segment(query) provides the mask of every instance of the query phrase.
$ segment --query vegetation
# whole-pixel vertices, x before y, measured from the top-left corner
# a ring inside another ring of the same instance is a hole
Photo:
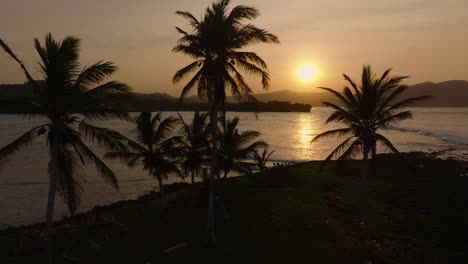
[[[226,178],[230,172],[235,172],[241,174],[250,174],[255,164],[248,161],[262,148],[268,147],[268,144],[264,141],[252,141],[256,139],[260,136],[260,132],[249,130],[242,132],[238,131],[239,118],[237,117],[222,122],[222,128],[220,132],[220,157],[221,167],[224,172],[224,178]]]
[[[208,114],[195,112],[190,125],[180,116],[163,118],[162,113],[143,112],[132,119],[120,103],[129,100],[129,88],[126,84],[113,81],[103,82],[117,70],[113,63],[101,61],[80,70],[79,59],[80,40],[70,36],[59,42],[48,34],[43,45],[35,39],[35,47],[41,59],[38,69],[45,80],[35,81],[23,63],[0,38],[0,45],[21,67],[32,90],[32,96],[0,101],[3,110],[44,121],[0,150],[0,168],[12,157],[39,137],[45,137],[50,158],[46,232],[42,234],[43,224],[0,231],[0,259],[2,263],[35,263],[42,250],[40,245],[45,236],[47,262],[72,263],[154,263],[163,261],[234,262],[245,261],[245,256],[259,263],[282,263],[290,260],[326,263],[465,263],[467,247],[466,239],[468,214],[465,209],[468,198],[467,192],[466,163],[450,160],[443,161],[422,153],[405,154],[405,163],[395,159],[401,154],[379,131],[413,116],[405,108],[427,97],[400,99],[408,87],[401,84],[408,76],[391,76],[389,68],[378,78],[369,66],[364,66],[360,85],[344,75],[349,85],[341,93],[329,88],[321,87],[336,97],[340,104],[323,102],[334,111],[326,121],[341,123],[345,127],[320,133],[312,142],[328,137],[337,137],[346,139],[322,162],[311,162],[291,166],[281,165],[267,170],[267,163],[273,152],[268,152],[266,142],[257,139],[261,135],[255,131],[238,131],[239,118],[227,119],[227,92],[249,101],[238,105],[242,110],[257,107],[311,110],[309,105],[293,105],[282,102],[257,103],[241,71],[261,78],[262,88],[268,89],[270,78],[266,63],[257,54],[243,50],[256,43],[279,43],[277,36],[248,22],[259,16],[259,11],[252,7],[241,5],[230,8],[230,0],[219,0],[208,7],[200,21],[188,12],[176,12],[191,23],[191,33],[175,28],[182,35],[174,49],[195,60],[174,75],[173,82],[177,83],[190,76],[190,80],[183,88],[180,101],[193,89],[208,100]],[[123,160],[129,167],[142,165],[143,169],[158,180],[159,192],[148,194],[135,201],[124,201],[75,216],[84,191],[75,171],[78,166],[93,164],[101,176],[117,190],[118,184],[116,176],[86,144],[86,140],[107,148],[106,158]],[[115,131],[93,125],[91,121],[98,121],[115,118],[131,121],[135,126],[135,138],[127,138]],[[64,199],[72,216],[59,222],[53,230],[54,205],[57,192]],[[173,174],[191,178],[191,184],[163,185],[163,179]],[[221,210],[227,205],[235,217],[225,222],[222,216],[214,213],[215,201]],[[208,209],[208,250],[200,233]],[[355,222],[352,208],[357,207],[362,221],[365,201],[369,210],[364,221]],[[378,143],[397,155],[381,155],[382,159],[376,160]],[[208,184],[194,181],[208,167],[211,171]],[[382,171],[368,180],[371,169],[369,156]],[[218,228],[218,237],[222,243],[213,251],[215,221]],[[356,195],[353,185],[360,171],[360,195]],[[231,171],[253,177],[228,178]],[[363,154],[363,161],[350,160],[358,154]],[[58,242],[56,249],[52,248],[52,233]],[[367,184],[371,187],[366,200]],[[331,166],[324,169],[325,162],[330,162]]]
[[[371,169],[370,163],[367,161],[370,153],[373,159],[376,155],[377,143],[381,144],[392,152],[399,153],[395,146],[385,137],[377,132],[378,130],[386,128],[403,120],[412,118],[412,112],[403,109],[416,102],[428,98],[427,96],[410,98],[402,100],[398,100],[408,87],[400,83],[408,77],[406,76],[390,76],[391,69],[386,70],[378,79],[370,66],[363,66],[361,85],[357,85],[351,78],[344,74],[344,77],[351,87],[345,87],[342,94],[330,88],[321,88],[335,95],[340,101],[341,105],[334,104],[329,102],[323,102],[324,105],[334,110],[325,123],[337,122],[346,126],[343,128],[326,131],[316,136],[311,142],[315,142],[326,137],[337,137],[346,139],[323,161],[326,162],[335,157],[341,160],[349,159],[361,152],[363,156],[363,168],[361,180],[361,201],[363,203],[367,177]],[[364,217],[361,212],[359,217]]]
[[[319,174],[321,162],[311,162],[288,167],[273,168],[263,175],[230,178],[224,182],[224,197],[232,216],[228,222],[217,222],[217,238],[219,242],[215,254],[206,249],[202,227],[206,219],[206,184],[166,186],[166,209],[163,214],[159,209],[160,201],[157,195],[144,196],[137,201],[120,202],[113,206],[97,208],[91,212],[64,221],[57,229],[60,263],[162,263],[213,262],[236,263],[244,261],[247,255],[249,261],[261,263],[283,263],[289,261],[300,263],[378,263],[382,264],[399,263],[466,263],[468,249],[466,241],[468,214],[466,210],[468,178],[458,176],[463,173],[460,162],[433,159],[420,154],[404,154],[408,165],[401,163],[397,157],[387,156],[378,159],[379,176],[369,179],[368,208],[368,219],[364,228],[358,228],[352,222],[358,195],[355,183],[360,177],[361,161],[346,161],[344,166],[339,166],[334,160]],[[31,263],[37,261],[41,225],[0,232],[0,260],[4,263]]]
[[[171,117],[163,118],[161,112],[152,117],[152,113],[143,112],[134,120],[136,133],[136,141],[127,138],[129,150],[110,152],[106,153],[105,157],[112,159],[119,159],[126,162],[129,167],[133,167],[141,162],[143,169],[158,180],[159,191],[162,198],[164,194],[163,183],[163,177],[167,177],[171,173],[182,175],[178,164],[180,161],[177,157],[182,152],[178,144],[180,140],[178,136],[171,136],[173,128],[177,121],[177,119]]]
[[[186,175],[190,175],[192,184],[195,183],[195,177],[199,175],[203,168],[203,166],[207,166],[207,159],[209,150],[208,123],[207,125],[208,114],[202,114],[195,111],[192,122],[189,126],[179,114],[179,120],[182,126],[179,132],[182,135],[183,139],[180,143],[182,146],[182,167]]]
[[[44,123],[31,129],[11,143],[0,149],[0,167],[17,152],[30,145],[37,137],[42,136],[46,137],[50,159],[49,166],[49,189],[47,207],[47,247],[48,261],[52,263],[52,244],[51,229],[53,222],[55,197],[57,192],[63,198],[69,209],[71,214],[75,213],[80,203],[83,192],[82,183],[75,173],[76,166],[93,164],[103,179],[117,189],[118,185],[116,176],[107,166],[85,143],[82,138],[87,139],[113,150],[124,151],[126,147],[122,140],[122,136],[116,132],[105,128],[97,127],[89,123],[89,120],[102,120],[112,118],[128,119],[127,113],[109,108],[102,104],[102,99],[115,98],[128,94],[129,88],[126,84],[113,81],[101,83],[116,71],[116,67],[113,63],[100,61],[80,71],[79,62],[80,40],[73,37],[67,37],[62,41],[58,41],[48,34],[43,45],[35,38],[35,47],[41,59],[39,64],[40,72],[44,76],[44,81],[39,83],[33,80],[32,76],[23,64],[8,46],[0,39],[1,46],[13,59],[19,63],[30,83],[34,88],[34,97],[28,100],[12,101],[3,102],[27,117],[45,119]]]
[[[182,53],[194,59],[192,63],[177,72],[173,78],[173,82],[177,83],[195,71],[195,74],[182,90],[181,99],[195,88],[199,96],[206,96],[208,100],[211,126],[210,125],[211,140],[212,144],[209,205],[208,214],[208,239],[210,244],[215,244],[214,226],[215,177],[219,174],[218,150],[219,146],[217,123],[219,110],[225,111],[227,88],[233,95],[254,100],[252,91],[239,70],[261,77],[263,89],[268,89],[270,79],[266,63],[256,53],[241,51],[242,49],[258,43],[279,43],[278,37],[249,23],[244,23],[259,17],[259,12],[256,8],[242,5],[235,6],[229,12],[230,0],[219,0],[206,9],[205,13],[201,20],[196,19],[191,13],[178,11],[177,14],[188,20],[193,31],[189,33],[176,26],[177,30],[182,36],[172,51]]]
[[[266,149],[265,147],[261,153],[261,155],[259,151],[254,152],[252,156],[252,158],[256,166],[259,173],[263,173],[268,169],[267,164],[270,158],[270,157],[275,151],[268,152],[267,147]]]

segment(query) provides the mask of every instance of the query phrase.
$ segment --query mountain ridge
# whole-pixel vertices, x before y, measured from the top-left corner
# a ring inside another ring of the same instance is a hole
[[[468,81],[462,80],[450,80],[437,83],[431,82],[425,82],[407,86],[409,87],[403,98],[422,96],[428,95],[433,97],[428,100],[416,103],[415,107],[468,107]],[[336,104],[337,102],[333,95],[324,91],[310,92],[297,91],[284,89],[284,90],[255,94],[255,96],[258,100],[263,102],[274,101],[288,101],[292,103],[309,104],[314,107],[321,106],[323,101],[328,101]],[[137,102],[147,103],[168,102],[174,103],[178,102],[179,98],[165,93],[144,93],[134,92]],[[0,96],[7,97],[23,97],[31,92],[31,88],[24,84],[0,84]],[[191,103],[204,103],[207,101],[195,95],[184,98],[182,102]],[[240,102],[238,98],[230,96],[227,102],[234,103]]]

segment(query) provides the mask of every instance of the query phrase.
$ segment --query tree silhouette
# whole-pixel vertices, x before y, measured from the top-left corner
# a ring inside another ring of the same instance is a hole
[[[192,185],[195,181],[195,176],[199,175],[204,165],[207,161],[209,133],[207,121],[208,117],[208,114],[201,114],[195,111],[192,121],[190,125],[185,122],[179,113],[179,120],[182,126],[179,132],[182,136],[181,142],[183,159],[182,165],[185,175],[190,174]]]
[[[210,244],[215,244],[214,227],[214,212],[215,178],[219,173],[218,151],[219,145],[217,125],[218,112],[225,109],[227,88],[233,95],[253,99],[253,93],[250,87],[239,70],[261,77],[263,89],[268,89],[270,79],[266,63],[255,52],[240,51],[244,48],[257,43],[279,43],[278,38],[267,31],[245,22],[254,19],[259,16],[259,11],[253,7],[241,5],[233,7],[229,12],[230,0],[219,0],[206,9],[204,15],[201,20],[196,19],[191,13],[179,11],[175,13],[189,21],[193,31],[189,33],[176,26],[177,31],[182,35],[177,45],[173,48],[173,52],[179,52],[191,57],[194,61],[187,66],[179,70],[173,77],[173,82],[178,83],[184,78],[194,73],[191,79],[182,89],[181,100],[192,90],[196,89],[198,95],[207,97],[209,102],[210,122],[210,129],[212,144],[209,205],[208,212],[208,239]]]
[[[164,194],[163,181],[163,177],[167,178],[169,174],[174,173],[182,175],[178,166],[179,161],[177,158],[181,151],[177,143],[181,140],[177,137],[171,137],[172,130],[177,121],[175,118],[169,117],[163,119],[161,113],[156,114],[153,118],[150,112],[143,112],[133,121],[136,126],[137,140],[127,139],[129,150],[109,152],[104,157],[111,159],[119,159],[126,162],[129,167],[133,167],[141,162],[143,169],[149,172],[150,175],[156,178],[158,182],[161,199],[163,199]]]
[[[53,255],[51,229],[53,225],[54,207],[56,192],[63,198],[71,214],[76,212],[82,198],[83,188],[75,172],[76,166],[93,164],[103,179],[118,190],[118,185],[116,176],[106,164],[83,142],[84,138],[113,150],[123,151],[127,148],[121,140],[125,139],[117,132],[90,124],[88,120],[104,120],[112,118],[128,119],[128,113],[109,107],[107,102],[128,95],[129,88],[126,84],[113,81],[102,83],[117,70],[113,63],[100,61],[90,66],[80,70],[79,60],[80,40],[73,37],[67,37],[62,41],[58,41],[48,34],[43,45],[35,38],[35,47],[40,57],[39,69],[44,81],[38,82],[34,80],[28,70],[1,38],[0,45],[13,59],[19,63],[29,82],[34,88],[34,92],[31,98],[5,102],[6,105],[12,106],[15,111],[28,117],[45,119],[44,123],[33,128],[9,144],[0,149],[0,168],[10,158],[25,147],[30,145],[34,139],[40,136],[46,136],[50,160],[48,167],[49,181],[49,187],[47,207],[46,244],[47,259],[49,263],[53,262]]]
[[[265,148],[264,148],[260,155],[260,153],[259,150],[255,151],[252,156],[251,158],[252,158],[259,172],[262,173],[266,171],[267,169],[267,164],[271,155],[276,151],[267,152],[269,151]]]
[[[401,121],[412,118],[412,112],[403,109],[418,101],[429,98],[425,96],[399,100],[399,97],[409,88],[401,83],[409,76],[390,76],[391,69],[387,69],[380,77],[377,77],[369,65],[363,67],[361,79],[361,84],[357,85],[350,77],[344,74],[344,79],[348,82],[351,87],[345,87],[341,93],[329,88],[319,87],[331,93],[338,98],[340,105],[327,102],[323,102],[324,105],[333,109],[335,111],[327,118],[326,123],[337,122],[345,125],[345,127],[324,132],[316,136],[312,141],[313,142],[329,137],[345,138],[345,140],[334,149],[326,158],[323,165],[332,158],[337,158],[341,160],[352,158],[360,152],[363,156],[363,166],[360,187],[360,200],[358,208],[358,217],[363,217],[363,206],[367,177],[371,168],[368,159],[370,154],[375,158],[377,143],[379,143],[394,153],[398,153],[397,148],[385,137],[378,132],[379,129],[384,129]]]
[[[242,132],[238,131],[239,118],[235,117],[234,119],[228,119],[222,124],[222,128],[220,134],[220,148],[221,166],[224,172],[225,179],[231,171],[242,173],[251,173],[252,169],[254,168],[255,164],[247,161],[250,159],[257,153],[259,149],[268,147],[267,143],[263,141],[252,141],[256,139],[260,136],[260,132],[249,130]]]

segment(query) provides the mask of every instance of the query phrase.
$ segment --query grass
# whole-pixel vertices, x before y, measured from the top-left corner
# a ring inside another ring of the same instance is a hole
[[[464,164],[454,161],[443,161],[415,154],[406,156],[407,163],[390,156],[381,158],[377,164],[377,175],[369,180],[366,204],[366,219],[363,226],[355,221],[356,204],[359,190],[360,162],[351,160],[343,164],[333,162],[319,174],[320,162],[312,162],[274,169],[264,175],[228,179],[223,185],[225,205],[229,213],[229,220],[216,219],[217,247],[213,250],[206,246],[205,237],[207,210],[207,197],[205,184],[169,186],[166,200],[166,207],[162,210],[157,193],[150,194],[137,201],[122,202],[65,220],[58,224],[55,236],[57,248],[57,263],[180,263],[184,262],[263,263],[388,263],[467,263],[468,257],[468,209],[468,177],[462,177]],[[42,225],[0,231],[0,263],[38,263],[42,258]]]

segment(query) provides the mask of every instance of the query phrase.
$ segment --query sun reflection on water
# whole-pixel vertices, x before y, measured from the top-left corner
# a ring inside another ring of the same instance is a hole
[[[308,160],[312,159],[314,155],[313,156],[311,145],[311,141],[316,134],[318,129],[319,129],[317,121],[312,113],[308,113],[300,116],[300,117],[297,121],[297,127],[296,132],[298,136],[297,144],[296,148],[300,150],[300,158],[303,160]]]

